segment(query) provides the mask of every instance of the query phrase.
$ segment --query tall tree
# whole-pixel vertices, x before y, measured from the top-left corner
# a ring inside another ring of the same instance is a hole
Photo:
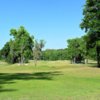
[[[96,49],[97,59],[97,66],[100,67],[100,0],[86,0],[86,3],[84,7],[83,12],[84,17],[81,24],[80,25],[83,30],[84,28],[86,33],[87,31],[88,41],[86,41],[88,45],[89,48],[95,48]]]

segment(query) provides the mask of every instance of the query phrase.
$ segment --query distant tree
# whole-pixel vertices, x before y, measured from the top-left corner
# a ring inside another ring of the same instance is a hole
[[[87,33],[88,39],[88,41],[86,41],[88,45],[88,48],[95,48],[96,49],[97,59],[97,66],[100,67],[100,1],[98,0],[86,0],[86,3],[84,7],[83,12],[84,17],[81,24],[80,25],[80,26],[83,30],[84,28]]]
[[[69,58],[70,58],[72,63],[77,63],[82,62],[82,61],[84,58],[85,50],[83,38],[73,38],[75,39],[71,39],[67,40],[68,45],[68,49],[67,47]]]
[[[59,60],[67,60],[68,58],[68,54],[67,49],[47,49],[43,51],[43,60],[52,60],[50,61]]]
[[[37,60],[40,60],[42,57],[42,50],[45,45],[45,41],[44,40],[40,40],[39,43],[36,39],[34,43],[33,54],[35,66],[37,66]]]

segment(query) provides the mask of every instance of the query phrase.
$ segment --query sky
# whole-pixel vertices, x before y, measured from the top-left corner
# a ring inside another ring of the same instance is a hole
[[[78,37],[82,37],[80,36],[84,35],[84,31],[80,29],[80,27],[79,26],[82,20],[83,16],[82,14],[85,2],[85,0],[0,0],[0,49],[3,47],[6,42],[10,40],[11,36],[10,35],[10,29],[14,28],[17,29],[21,26],[24,26],[26,30],[38,40],[42,39],[46,41],[45,48],[46,49],[62,49],[67,47],[67,40],[70,39]]]

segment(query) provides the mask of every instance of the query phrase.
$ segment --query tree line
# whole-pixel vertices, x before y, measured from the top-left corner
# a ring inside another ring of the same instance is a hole
[[[45,45],[45,41],[43,40],[38,41],[34,39],[34,36],[30,36],[29,34],[23,26],[21,26],[18,30],[14,29],[11,29],[10,31],[10,35],[14,37],[8,41],[1,50],[0,53],[1,58],[5,60],[10,63],[22,63],[20,64],[26,63],[30,60],[33,60],[34,58],[35,66],[38,59],[39,60],[53,60],[51,61],[60,60],[71,60],[71,63],[86,63],[85,60],[91,59],[96,60],[96,52],[95,47],[90,49],[87,49],[87,45],[85,44],[87,44],[85,38],[87,36],[83,36],[79,38],[69,39],[68,39],[66,44],[68,44],[67,48],[63,49],[50,49],[42,50],[42,49]]]

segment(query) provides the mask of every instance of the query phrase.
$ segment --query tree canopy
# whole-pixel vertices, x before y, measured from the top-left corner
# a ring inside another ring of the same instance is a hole
[[[81,28],[86,30],[84,31],[88,33],[87,34],[88,39],[86,41],[88,45],[88,48],[95,48],[96,49],[97,59],[98,65],[96,66],[100,67],[100,0],[86,0],[86,3],[84,7],[83,12],[84,17],[81,24],[80,25]]]

